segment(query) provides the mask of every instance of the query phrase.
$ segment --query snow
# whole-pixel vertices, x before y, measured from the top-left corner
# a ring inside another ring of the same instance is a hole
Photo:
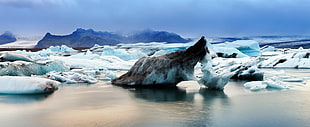
[[[45,93],[52,92],[58,89],[59,82],[44,78],[34,77],[28,77],[10,76],[0,76],[0,83],[1,81],[0,88],[0,93],[3,94],[32,94]]]
[[[93,84],[98,82],[98,80],[92,77],[85,75],[73,72],[59,72],[53,71],[46,74],[47,79],[48,78],[62,82],[68,83],[68,84],[85,83]]]

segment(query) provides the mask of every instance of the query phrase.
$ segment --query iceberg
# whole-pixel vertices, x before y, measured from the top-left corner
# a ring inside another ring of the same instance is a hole
[[[266,68],[300,68],[305,68],[309,69],[310,67],[310,52],[306,51],[301,51],[303,52],[293,52],[276,56],[273,56],[265,60],[260,63],[259,62],[259,67]]]
[[[69,57],[53,56],[48,57],[53,60],[57,60],[61,61],[67,65],[72,69],[91,68],[101,69],[116,70],[127,70],[134,64],[135,60],[127,61],[125,61],[115,56],[101,56],[98,58],[86,56],[82,57],[73,55]],[[87,55],[86,53],[85,55]]]
[[[112,80],[116,78],[116,74],[115,73],[111,71],[106,69],[90,68],[85,68],[81,69],[74,69],[70,71],[75,72],[91,76],[96,78],[100,80],[103,80],[108,81]]]
[[[262,90],[267,88],[280,89],[289,89],[290,87],[290,86],[281,82],[271,81],[273,80],[268,80],[266,81],[253,81],[245,83],[244,86],[246,89],[250,89],[252,91],[257,91]]]
[[[256,80],[263,80],[264,73],[259,70],[256,64],[257,64],[257,58],[245,57],[247,58],[223,58],[217,57],[212,60],[212,67],[215,72],[223,73],[224,72],[231,72],[235,74],[231,77],[232,79],[249,80],[255,81]]]
[[[53,71],[46,74],[47,79],[48,78],[62,82],[68,83],[68,84],[85,83],[93,84],[98,82],[98,80],[92,77],[85,75],[73,72],[59,72]]]
[[[0,82],[2,82],[0,85],[0,93],[3,94],[30,94],[47,93],[52,92],[58,89],[58,86],[60,83],[56,81],[44,78],[34,77],[28,77],[10,76],[0,76]]]
[[[231,47],[232,48],[234,48],[238,50],[244,54],[248,56],[254,57],[259,56],[260,56],[261,52],[260,50],[259,43],[257,41],[251,40],[237,40],[237,41],[221,43],[219,44],[215,44],[216,48],[217,47],[227,48],[228,51],[232,51]],[[226,49],[221,49],[224,50]]]
[[[229,71],[228,69],[223,71],[215,71],[212,67],[212,61],[210,55],[207,54],[203,60],[201,62],[202,67],[201,70],[203,72],[203,76],[202,77],[198,82],[198,83],[203,85],[207,87],[209,89],[219,89],[219,90],[223,89],[226,84],[227,84],[229,80],[234,74],[234,73]]]
[[[138,85],[153,85],[160,86],[165,85],[163,86],[171,85],[175,86],[178,83],[185,80],[193,80],[194,67],[197,63],[199,61],[203,58],[208,51],[205,47],[206,41],[203,36],[195,45],[190,47],[186,50],[183,50],[157,57],[144,57],[138,60],[131,68],[128,72],[118,78],[112,80],[112,84],[119,85],[131,85],[129,86]]]
[[[34,60],[33,60],[28,56],[20,53],[8,52],[4,52],[6,53],[2,53],[1,57],[0,55],[0,60],[3,61],[18,61],[16,60],[30,62],[34,62]]]
[[[119,48],[117,49],[110,46],[104,46],[103,51],[101,55],[102,56],[116,56],[126,61],[131,60],[136,60],[146,56],[148,56],[148,55],[142,52],[140,51],[142,50],[128,49],[121,49]]]
[[[41,61],[36,63],[23,61],[5,62],[0,62],[0,76],[24,76],[39,75],[43,75],[51,71],[69,71],[69,67],[63,64],[62,62],[58,61],[49,60],[47,61]]]

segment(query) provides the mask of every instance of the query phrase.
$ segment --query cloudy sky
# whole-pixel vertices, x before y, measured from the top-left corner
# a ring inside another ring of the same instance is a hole
[[[203,35],[210,36],[233,36],[256,35],[310,35],[310,0],[0,0],[0,32],[9,31],[19,35],[39,35],[43,36],[47,31],[53,34],[69,34],[77,28],[91,28],[98,31],[106,31],[117,32],[125,34],[145,29],[162,30],[175,32],[186,37],[195,37]]]

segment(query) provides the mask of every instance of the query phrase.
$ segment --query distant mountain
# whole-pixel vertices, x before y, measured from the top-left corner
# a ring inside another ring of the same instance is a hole
[[[9,43],[14,42],[17,40],[16,37],[10,32],[8,31],[6,32],[1,35],[0,36],[0,45]]]
[[[91,29],[86,30],[81,28],[79,28],[71,34],[69,35],[62,35],[64,36],[57,35],[53,35],[49,33],[46,33],[46,34],[38,43],[35,47],[36,48],[46,48],[50,46],[62,45],[66,45],[70,47],[91,47],[96,44],[103,45],[115,45],[121,43],[129,43],[146,42],[144,43],[151,42],[159,42],[178,43],[182,43],[192,41],[189,39],[185,39],[178,35],[174,33],[171,33],[163,31],[143,31],[127,37],[117,34],[109,32],[98,32]]]
[[[167,32],[165,31],[156,31],[146,30],[135,34],[128,37],[128,39],[131,43],[142,42],[160,42],[177,43],[185,43],[191,41],[191,39],[185,39],[181,37],[181,36],[174,33]]]
[[[95,44],[104,45],[112,45],[120,43],[124,41],[125,39],[124,37],[117,34],[115,34],[108,32],[97,32],[91,29],[86,30],[84,29],[79,28],[71,34],[69,35],[60,36],[58,35],[53,35],[49,33],[46,33],[46,34],[38,43],[35,47],[36,48],[46,48],[50,46],[65,45],[72,47],[91,47]]]

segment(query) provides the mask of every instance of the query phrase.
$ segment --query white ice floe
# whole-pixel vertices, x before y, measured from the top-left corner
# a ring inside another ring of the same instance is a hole
[[[60,83],[56,81],[44,78],[34,77],[28,77],[10,76],[0,76],[0,93],[3,94],[32,94],[45,93],[52,92],[56,90],[57,90],[58,86]]]
[[[72,68],[95,68],[100,69],[119,70],[128,70],[135,62],[135,60],[127,61],[125,61],[115,56],[103,56],[97,57],[97,55],[93,54],[91,55],[87,54],[81,55],[83,54],[76,54],[78,55],[73,55],[69,57],[55,56],[50,56],[49,58],[53,60],[58,60],[63,62]]]
[[[53,71],[46,74],[47,79],[48,78],[62,82],[68,83],[69,84],[84,83],[88,83],[93,84],[98,82],[98,80],[92,77],[85,75],[73,72],[59,72]]]
[[[250,89],[251,91],[255,91],[262,90],[267,88],[280,89],[286,89],[290,88],[290,85],[285,84],[281,82],[269,80],[265,80],[267,81],[253,81],[245,83],[244,86],[246,89]]]
[[[275,47],[266,45],[267,46],[265,46],[260,49],[262,53],[263,52],[275,52],[280,50],[276,48]]]
[[[237,41],[221,43],[219,44],[215,44],[215,47],[222,47],[227,48],[231,50],[232,50],[232,48],[238,49],[238,50],[244,54],[245,54],[252,57],[260,56],[261,52],[260,51],[259,43],[257,41],[251,40],[237,40]]]
[[[89,68],[84,68],[82,69],[75,69],[71,70],[71,71],[83,74],[89,75],[96,78],[100,80],[104,80],[108,81],[112,80],[116,78],[116,74],[113,72],[109,70],[105,69]]]
[[[268,68],[310,68],[310,56],[309,58],[310,52],[295,52],[293,53],[284,54],[280,55],[271,57],[266,60],[262,61],[259,65],[259,67]]]
[[[101,55],[102,56],[116,56],[126,61],[131,60],[136,60],[146,56],[148,56],[148,55],[144,53],[140,50],[134,49],[123,49],[119,48],[117,49],[111,46],[105,46],[103,49],[103,51]]]
[[[35,61],[28,56],[24,54],[12,52],[3,52],[5,53],[1,53],[0,59],[2,60],[0,61],[17,61],[17,60],[29,62],[33,62]]]

